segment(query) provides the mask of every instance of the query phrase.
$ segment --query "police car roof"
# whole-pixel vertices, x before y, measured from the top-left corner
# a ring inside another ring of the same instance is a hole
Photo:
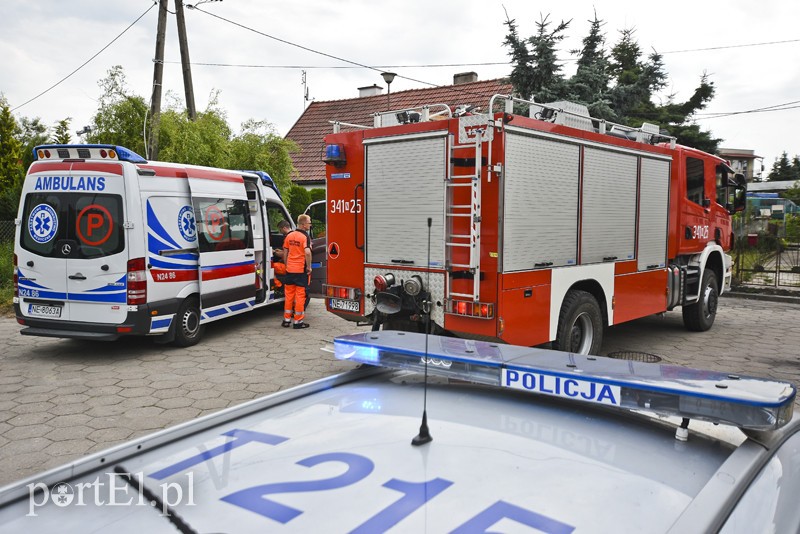
[[[416,448],[409,443],[419,429],[424,383],[418,374],[365,367],[251,402],[124,445],[2,490],[0,500],[19,499],[0,510],[0,530],[74,531],[89,528],[119,532],[164,531],[176,517],[197,532],[262,531],[382,531],[394,527],[403,532],[512,531],[521,524],[547,532],[665,532],[707,531],[718,527],[729,511],[725,505],[749,482],[766,449],[749,439],[739,446],[694,433],[686,443],[675,441],[673,428],[640,415],[509,390],[434,377],[428,381],[427,404],[432,443]],[[27,484],[67,481],[74,495],[81,491],[83,506],[42,505],[32,518]],[[148,490],[174,504],[167,515],[146,505],[136,505],[136,492],[112,488],[112,471],[139,474]],[[796,418],[774,435],[798,431]],[[107,506],[114,491],[117,502],[134,500],[131,506]]]

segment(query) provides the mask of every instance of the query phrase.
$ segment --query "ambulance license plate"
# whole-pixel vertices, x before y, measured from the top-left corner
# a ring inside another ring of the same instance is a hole
[[[29,315],[32,316],[41,317],[60,318],[62,309],[61,306],[54,306],[34,304],[29,304]]]
[[[360,312],[360,302],[351,300],[331,298],[329,301],[330,308],[336,310],[340,310],[352,312]]]

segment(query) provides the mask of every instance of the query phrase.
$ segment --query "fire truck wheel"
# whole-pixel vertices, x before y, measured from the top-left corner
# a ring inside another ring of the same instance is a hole
[[[683,305],[682,310],[683,320],[686,328],[691,331],[706,331],[710,329],[715,320],[719,297],[718,284],[715,273],[710,269],[706,269],[703,275],[699,302],[689,305]]]
[[[193,298],[187,298],[181,305],[174,319],[175,329],[175,338],[173,343],[177,346],[182,347],[192,346],[196,344],[200,341],[202,335],[203,327],[200,323],[201,318],[201,314],[197,300]]]
[[[579,354],[598,354],[602,343],[603,329],[602,315],[596,300],[590,293],[580,290],[571,290],[567,294],[563,302],[559,316],[559,324],[554,349]]]

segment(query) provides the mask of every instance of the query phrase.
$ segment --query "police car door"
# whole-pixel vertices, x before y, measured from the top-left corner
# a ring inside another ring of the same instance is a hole
[[[225,316],[251,307],[256,294],[256,282],[253,239],[247,196],[242,179],[229,178],[209,179],[189,178],[189,182],[195,214],[199,252],[199,277],[201,306],[205,320]]]

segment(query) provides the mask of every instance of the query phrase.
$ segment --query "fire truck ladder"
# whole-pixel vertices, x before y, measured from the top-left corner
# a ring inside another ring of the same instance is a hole
[[[452,297],[467,298],[474,302],[478,302],[480,295],[480,274],[481,186],[482,142],[481,135],[477,135],[474,144],[455,145],[454,136],[450,134],[450,161],[446,184],[446,226],[445,243],[447,278],[447,296]],[[473,174],[454,174],[454,151],[467,148],[473,148],[475,152],[475,167]],[[472,293],[458,293],[452,291],[453,280],[464,275],[463,273],[470,273],[473,280]],[[470,230],[468,234],[456,234],[452,231],[458,218],[468,218],[470,222]],[[455,204],[456,190],[461,188],[470,188],[470,204]],[[467,264],[454,262],[456,250],[464,248],[469,249],[469,260]]]

